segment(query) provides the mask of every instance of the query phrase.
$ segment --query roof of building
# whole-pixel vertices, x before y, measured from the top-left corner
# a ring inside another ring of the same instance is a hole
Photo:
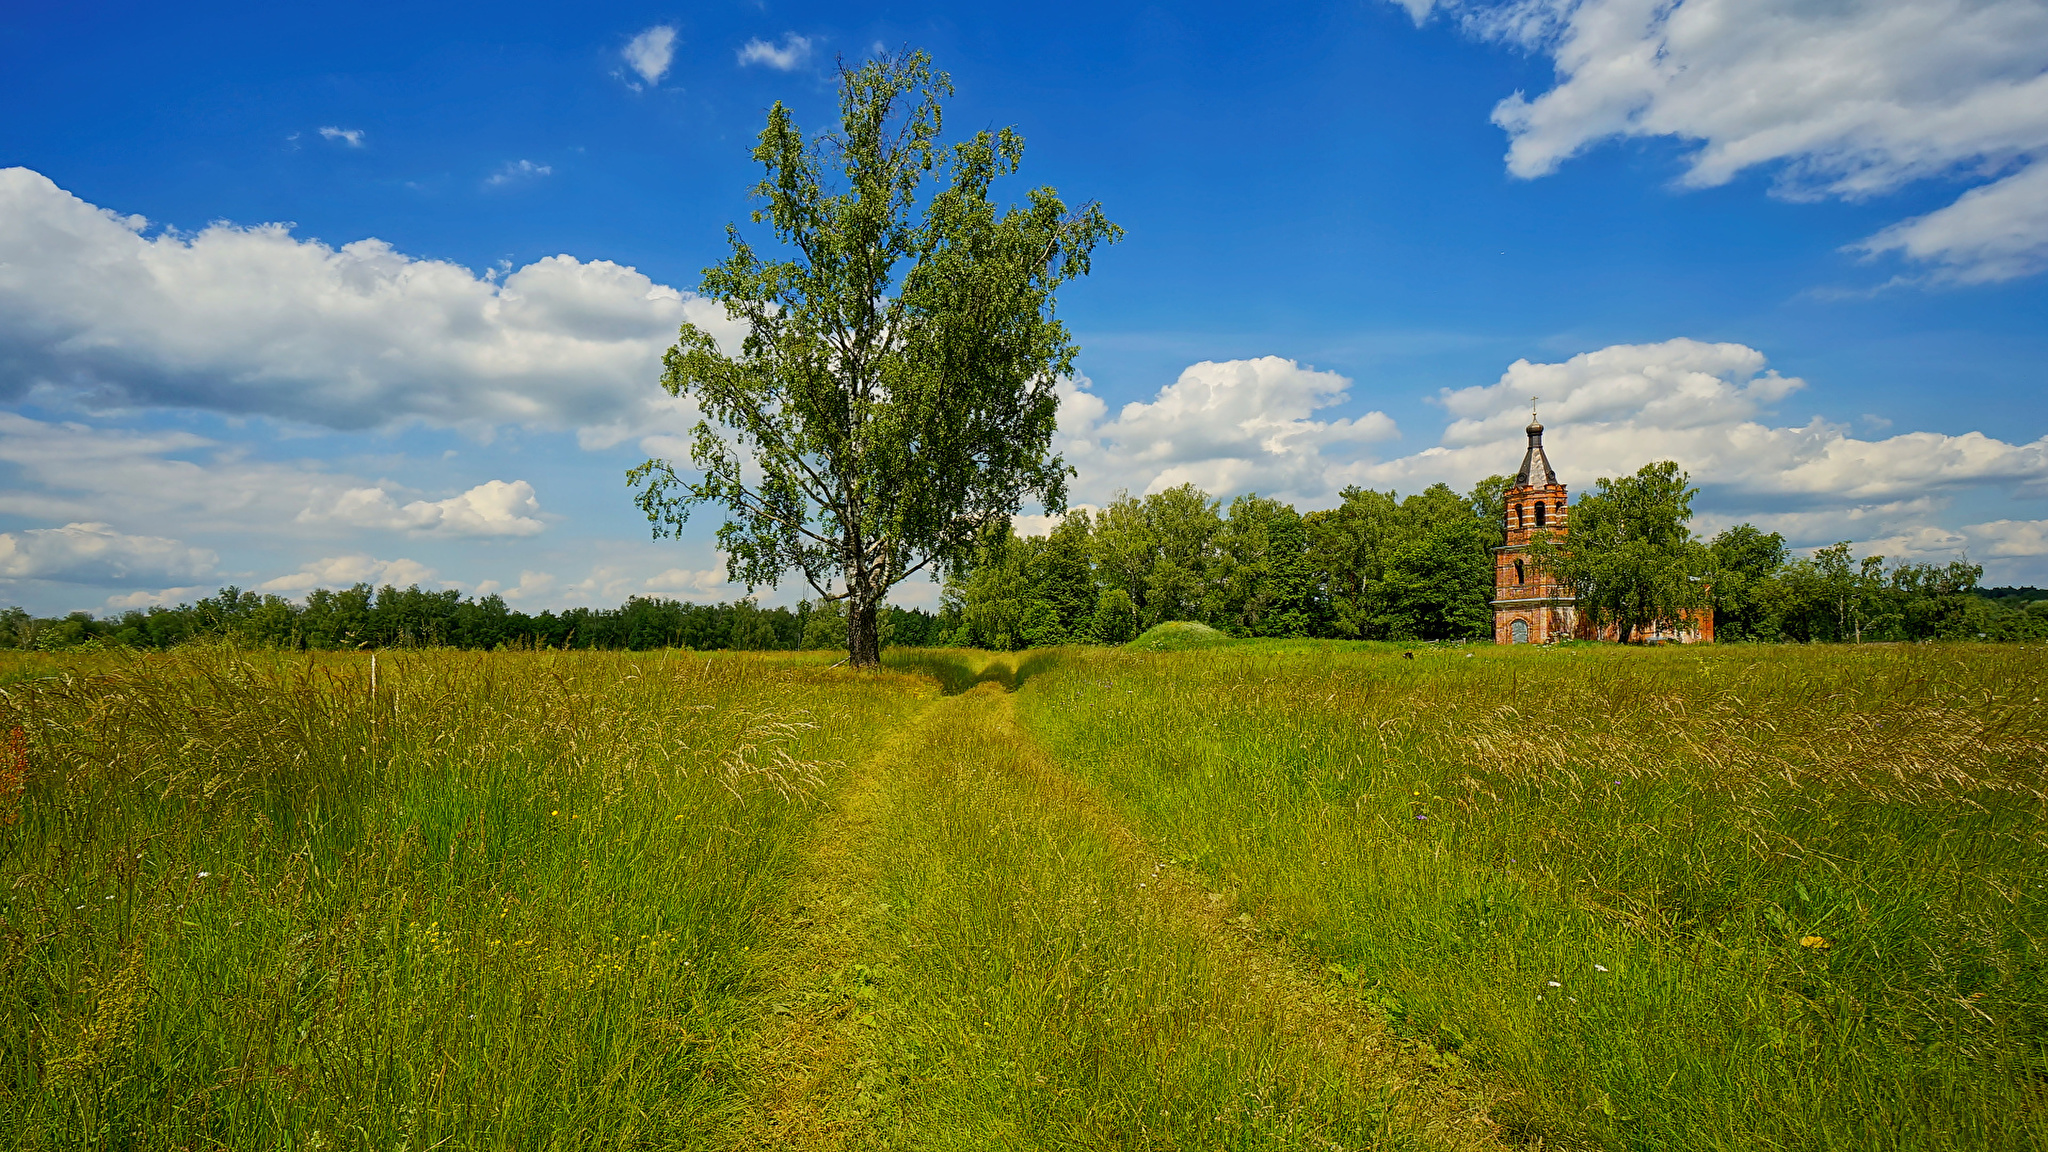
[[[1515,480],[1515,487],[1526,487],[1534,485],[1553,485],[1557,483],[1556,476],[1549,463],[1542,443],[1543,425],[1533,420],[1525,430],[1528,436],[1528,447]]]

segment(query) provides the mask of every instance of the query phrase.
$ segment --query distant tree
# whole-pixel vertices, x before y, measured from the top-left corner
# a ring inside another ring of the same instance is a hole
[[[1396,493],[1347,488],[1339,508],[1305,517],[1308,540],[1307,560],[1322,634],[1357,639],[1462,639],[1491,633],[1492,550],[1500,538],[1500,493],[1505,487],[1492,477],[1464,497],[1441,483],[1403,500]]]
[[[1122,588],[1107,588],[1101,592],[1090,622],[1090,632],[1097,643],[1114,645],[1128,643],[1141,633],[1141,616],[1137,606]]]
[[[1301,517],[1289,504],[1251,494],[1234,499],[1217,537],[1208,616],[1221,628],[1241,636],[1295,637],[1309,634],[1311,581],[1307,553],[1307,534]]]
[[[1378,639],[1384,624],[1386,561],[1404,530],[1401,507],[1396,494],[1353,487],[1344,489],[1340,506],[1335,509],[1311,513],[1305,519],[1310,577],[1317,600],[1319,621],[1326,635],[1352,639]]]
[[[1817,550],[1811,559],[1794,568],[1808,576],[1806,583],[1809,590],[1808,615],[1819,617],[1806,630],[1809,638],[1825,637],[1838,642],[1863,643],[1868,631],[1870,640],[1889,638],[1878,634],[1890,615],[1882,555],[1866,556],[1859,562],[1854,559],[1847,541]]]
[[[773,614],[763,610],[751,599],[743,599],[733,604],[729,646],[738,650],[770,650],[784,647],[783,639],[778,632]]]
[[[810,607],[806,615],[801,647],[805,649],[845,649],[847,645],[847,617],[843,601],[826,601]]]
[[[1716,638],[1723,641],[1774,639],[1781,628],[1770,614],[1769,580],[1783,567],[1788,553],[1783,536],[1775,532],[1767,533],[1745,522],[1721,531],[1708,545],[1712,563],[1711,579]]]
[[[879,612],[889,588],[914,573],[966,564],[983,530],[1006,523],[1028,496],[1055,513],[1064,509],[1067,465],[1049,452],[1056,411],[1055,381],[1070,373],[1077,349],[1053,313],[1057,288],[1087,271],[1094,247],[1122,235],[1092,203],[1071,212],[1050,187],[1033,190],[1027,206],[998,209],[990,187],[1018,170],[1025,145],[1013,130],[984,131],[945,150],[940,147],[941,103],[951,84],[918,52],[841,71],[839,132],[807,140],[781,102],[773,105],[753,156],[765,168],[753,220],[770,223],[789,259],[765,259],[730,229],[731,258],[704,273],[702,292],[748,326],[740,354],[727,356],[705,331],[688,324],[665,358],[664,389],[694,399],[709,418],[695,429],[691,457],[703,477],[687,482],[664,460],[650,460],[628,474],[657,536],[679,532],[692,506],[721,505],[728,516],[718,533],[732,577],[754,588],[794,571],[825,601],[847,600],[850,661],[860,668],[879,664]],[[936,170],[941,187],[927,196],[920,186]]]
[[[1492,633],[1493,569],[1489,527],[1474,512],[1472,502],[1439,483],[1401,503],[1402,532],[1386,555],[1375,631],[1390,639],[1470,639]]]
[[[1211,583],[1216,574],[1217,541],[1223,526],[1218,503],[1191,483],[1137,498],[1123,492],[1094,518],[1091,546],[1097,579],[1103,587],[1121,590],[1139,613],[1141,630],[1165,620],[1205,621],[1212,604]]]
[[[1030,598],[1044,607],[1034,610],[1035,626],[1027,625],[1024,638],[1030,646],[1084,642],[1090,638],[1090,621],[1099,596],[1090,553],[1092,518],[1085,508],[1067,513],[1044,537],[1028,540],[1025,568]]]
[[[1065,516],[1045,537],[1023,537],[992,531],[977,552],[969,573],[948,585],[960,608],[967,644],[1001,650],[1082,642],[1092,639],[1091,618],[1098,597],[1089,554],[1090,518],[1084,509]]]
[[[1146,610],[1148,577],[1156,561],[1157,539],[1140,501],[1124,491],[1096,515],[1090,543],[1096,578],[1103,590],[1116,590],[1142,618]]]
[[[1506,505],[1505,494],[1515,483],[1514,477],[1502,473],[1483,478],[1466,498],[1473,514],[1483,527],[1482,539],[1488,549],[1505,545],[1506,521]],[[1492,577],[1492,561],[1490,555],[1487,562],[1489,582]]]
[[[1579,610],[1589,614],[1595,626],[1617,625],[1624,644],[1643,631],[1678,626],[1685,613],[1708,605],[1712,564],[1708,550],[1690,532],[1691,500],[1698,493],[1674,461],[1644,465],[1634,476],[1598,479],[1595,491],[1581,496],[1572,508],[1568,539],[1557,541],[1540,531],[1533,536],[1529,553],[1574,591]]]
[[[1004,651],[1026,646],[1023,637],[1025,619],[1032,606],[1032,590],[1027,571],[1027,544],[1006,531],[991,530],[977,549],[973,561],[949,581],[949,590],[960,607],[964,645]]]

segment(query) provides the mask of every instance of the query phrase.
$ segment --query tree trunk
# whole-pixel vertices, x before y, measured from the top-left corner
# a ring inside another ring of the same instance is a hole
[[[855,593],[848,600],[848,627],[849,661],[854,668],[873,669],[880,667],[880,641],[878,621],[879,597]]]

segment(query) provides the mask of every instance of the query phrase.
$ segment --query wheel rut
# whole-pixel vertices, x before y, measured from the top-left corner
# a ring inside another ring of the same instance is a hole
[[[739,1146],[816,1149],[957,1145],[945,1133],[964,1124],[987,1146],[1199,1147],[1223,1138],[1240,1147],[1498,1147],[1482,1094],[1393,1036],[1373,1013],[1285,947],[1261,935],[1231,900],[1169,864],[1092,788],[1065,772],[1022,726],[1000,675],[983,668],[967,690],[929,701],[852,769],[805,856],[805,872],[766,935],[759,1042],[741,1068],[752,1084]]]

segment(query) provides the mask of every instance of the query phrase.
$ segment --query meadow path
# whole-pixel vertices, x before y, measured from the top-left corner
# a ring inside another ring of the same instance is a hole
[[[1225,893],[1208,892],[1165,862],[1093,790],[1066,774],[1019,723],[1009,692],[1018,674],[994,659],[963,692],[934,698],[853,767],[818,827],[801,876],[766,933],[758,1046],[741,1062],[751,1088],[739,1138],[745,1146],[798,1149],[893,1147],[1497,1147],[1483,1101],[1468,1087],[1432,1070],[1344,991],[1254,929]]]

